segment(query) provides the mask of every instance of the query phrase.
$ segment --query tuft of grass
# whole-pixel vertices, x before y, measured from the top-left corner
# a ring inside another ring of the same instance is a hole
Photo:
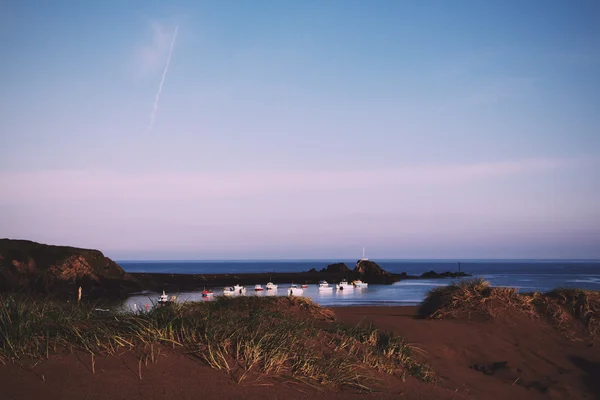
[[[535,305],[539,313],[543,315],[562,331],[568,332],[573,319],[580,321],[583,325],[585,329],[592,337],[596,337],[600,336],[600,292],[598,291],[570,288],[558,288],[544,294],[535,293],[532,297],[533,304]]]
[[[580,321],[591,337],[600,337],[600,291],[565,288],[555,289],[546,293],[518,293],[517,288],[491,287],[488,281],[478,278],[436,288],[428,292],[419,310],[419,315],[424,318],[436,319],[473,317],[494,318],[502,311],[509,308],[526,314],[533,318],[544,317],[561,330],[568,333],[573,330],[573,320]]]
[[[419,309],[419,313],[421,317],[434,319],[472,317],[494,318],[500,309],[510,307],[517,308],[530,314],[534,313],[530,299],[518,294],[517,289],[491,287],[490,283],[480,278],[476,278],[436,288],[429,291]]]
[[[417,360],[412,347],[401,337],[387,332],[382,332],[373,325],[363,326],[359,325],[352,327],[337,325],[335,329],[335,334],[331,336],[331,347],[348,352],[349,356],[361,361],[360,362],[387,374],[392,374],[401,370],[402,375],[407,374],[425,382],[438,382],[438,378],[430,366]]]
[[[354,387],[364,389],[372,381],[373,369],[388,373],[401,369],[407,373],[425,381],[433,381],[435,375],[429,367],[416,361],[411,352],[411,348],[402,338],[381,332],[374,328],[345,327],[331,323],[334,318],[333,312],[323,308],[307,299],[292,297],[248,297],[235,298],[217,297],[215,301],[198,303],[176,303],[137,312],[96,312],[92,304],[51,301],[38,301],[28,298],[0,297],[0,360],[27,357],[42,359],[64,349],[79,349],[91,354],[93,366],[95,354],[115,355],[124,349],[135,351],[139,359],[140,380],[142,363],[156,362],[162,346],[177,347],[182,349],[213,368],[225,371],[237,382],[242,382],[250,376],[261,374],[296,377],[307,383]]]

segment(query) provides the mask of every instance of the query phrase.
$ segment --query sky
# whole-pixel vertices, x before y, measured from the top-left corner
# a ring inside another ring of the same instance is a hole
[[[600,2],[539,0],[521,1],[259,1],[55,1],[3,0],[0,9],[0,237],[28,239],[44,243],[96,248],[115,259],[290,259],[361,257],[363,245],[371,259],[452,258],[600,258]]]

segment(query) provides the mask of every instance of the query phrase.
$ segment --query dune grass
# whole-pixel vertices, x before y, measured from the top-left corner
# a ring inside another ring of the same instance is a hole
[[[534,308],[531,299],[518,293],[516,288],[492,287],[489,282],[479,278],[475,278],[435,288],[428,292],[419,310],[420,316],[433,319],[470,317],[483,318],[494,318],[500,309],[514,307],[530,314],[534,313]]]
[[[583,325],[586,331],[593,337],[600,337],[600,291],[589,290],[570,288],[558,288],[544,294],[536,293],[532,295],[533,299],[533,303],[540,314],[551,320],[557,328],[568,332],[572,319],[580,321]]]
[[[231,298],[219,297],[210,302],[173,304],[135,313],[97,312],[92,304],[51,301],[36,301],[28,298],[0,297],[0,358],[13,360],[25,357],[43,359],[65,349],[82,350],[94,355],[114,355],[124,350],[132,350],[139,354],[140,362],[156,362],[158,352],[165,346],[180,348],[213,368],[225,371],[238,383],[255,374],[272,374],[280,376],[291,376],[308,382],[367,389],[372,380],[374,369],[386,373],[402,372],[424,381],[435,381],[435,375],[429,367],[416,361],[411,347],[401,338],[379,331],[375,328],[346,327],[333,322],[333,313],[306,299],[294,297],[247,297]]]
[[[433,289],[429,291],[419,309],[419,316],[431,319],[458,318],[495,318],[502,310],[513,309],[528,315],[534,318],[543,317],[548,320],[555,326],[564,331],[573,330],[573,320],[580,321],[591,337],[600,337],[600,291],[564,288],[556,289],[546,293],[519,293],[516,288],[493,287],[486,281],[481,278],[476,278]]]
[[[410,375],[426,382],[435,382],[439,380],[433,370],[426,364],[416,361],[414,354],[422,350],[408,344],[402,337],[381,331],[374,325],[363,326],[359,325],[350,327],[338,324],[335,328],[335,334],[331,339],[330,347],[344,350],[364,363],[380,371],[391,374],[401,369],[402,376]]]

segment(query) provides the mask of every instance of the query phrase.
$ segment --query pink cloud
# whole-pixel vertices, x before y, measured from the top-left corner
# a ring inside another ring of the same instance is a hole
[[[140,199],[223,198],[279,193],[328,193],[342,191],[386,189],[413,187],[423,188],[465,184],[513,175],[544,172],[574,164],[574,160],[560,159],[529,159],[525,160],[490,163],[406,166],[391,169],[307,172],[240,172],[160,173],[156,174],[119,172],[107,170],[58,171],[0,173],[0,184],[4,187],[11,187],[12,191],[4,191],[0,196],[0,200],[7,201],[24,198],[29,199],[37,197],[48,199],[102,199],[119,198]]]

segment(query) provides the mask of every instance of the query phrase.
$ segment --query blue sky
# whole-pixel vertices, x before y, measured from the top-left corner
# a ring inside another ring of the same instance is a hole
[[[102,1],[8,1],[0,3],[0,137],[0,237],[25,238],[43,242],[97,248],[118,259],[338,258],[359,256],[364,245],[372,258],[600,258],[600,5],[594,1],[302,1],[292,2],[270,1]],[[171,58],[152,123],[154,104],[173,42]]]

